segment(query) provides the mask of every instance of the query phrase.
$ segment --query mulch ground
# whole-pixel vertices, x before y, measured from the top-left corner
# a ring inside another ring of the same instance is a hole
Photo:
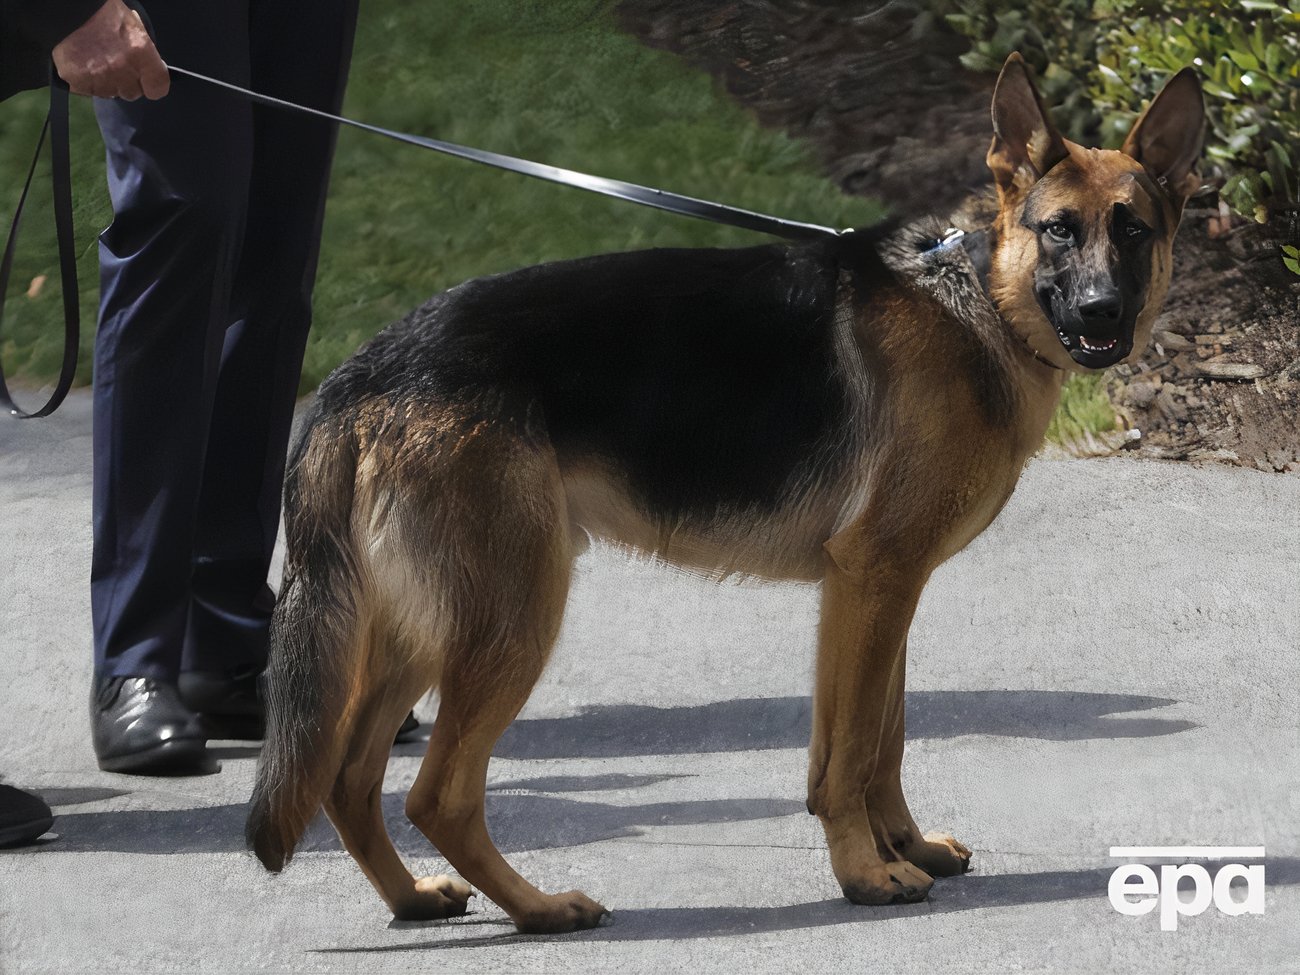
[[[813,147],[828,175],[847,192],[880,197],[902,214],[950,213],[988,185],[984,157],[990,136],[988,108],[994,78],[963,71],[957,60],[966,43],[909,0],[621,0],[617,8],[623,28],[650,46],[668,50],[712,74],[727,93],[752,110],[763,124],[781,128]],[[1300,470],[1300,282],[1281,265],[1279,244],[1300,241],[1300,209],[1280,214],[1265,227],[1223,219],[1212,198],[1193,200],[1178,236],[1173,283],[1156,331],[1156,342],[1140,362],[1109,371],[1107,388],[1123,421],[1143,435],[1129,447],[1140,454],[1169,459],[1214,460],[1268,470]]]

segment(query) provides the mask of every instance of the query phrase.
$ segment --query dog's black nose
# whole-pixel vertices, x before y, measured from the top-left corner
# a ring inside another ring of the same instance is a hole
[[[1087,324],[1108,325],[1113,324],[1119,320],[1122,308],[1122,300],[1118,291],[1108,291],[1100,293],[1094,293],[1086,297],[1078,307],[1078,314]]]

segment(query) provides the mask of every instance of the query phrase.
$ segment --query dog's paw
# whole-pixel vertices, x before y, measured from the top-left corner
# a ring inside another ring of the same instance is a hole
[[[841,883],[844,894],[852,903],[866,905],[880,905],[918,902],[925,899],[933,883],[932,876],[906,859],[869,866],[856,877]]]
[[[432,891],[440,894],[454,903],[459,905],[463,913],[473,892],[471,886],[462,879],[446,875],[436,875],[417,879],[415,884],[417,892],[423,893]]]
[[[444,875],[422,877],[416,880],[414,894],[401,903],[394,906],[394,917],[398,920],[432,920],[460,916],[466,913],[468,901],[473,892],[469,885],[462,880]]]
[[[933,877],[941,877],[955,876],[969,871],[972,851],[950,835],[938,833],[927,833],[923,838],[905,848],[902,852],[906,859]]]
[[[560,894],[544,895],[542,903],[513,919],[518,930],[524,933],[561,933],[592,928],[598,926],[602,918],[610,914],[608,910],[580,891],[569,891]]]

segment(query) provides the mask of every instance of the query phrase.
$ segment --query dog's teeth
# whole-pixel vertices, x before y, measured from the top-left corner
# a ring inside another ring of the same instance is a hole
[[[1088,351],[1097,352],[1108,351],[1114,348],[1117,343],[1117,339],[1113,339],[1107,340],[1098,344],[1094,344],[1085,337],[1081,336],[1079,338],[1081,346]]]

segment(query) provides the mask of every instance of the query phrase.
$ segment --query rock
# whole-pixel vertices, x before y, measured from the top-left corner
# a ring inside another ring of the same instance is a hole
[[[1189,363],[1193,372],[1210,379],[1243,381],[1256,379],[1266,375],[1266,370],[1256,364],[1224,361],[1218,358]]]
[[[1175,400],[1173,395],[1174,387],[1165,384],[1154,398],[1155,405],[1166,419],[1172,423],[1178,423],[1186,420],[1188,415],[1186,408],[1182,404]]]
[[[1155,385],[1147,382],[1137,382],[1126,386],[1124,392],[1124,399],[1135,408],[1145,409],[1151,405],[1157,394],[1157,389]]]
[[[1181,335],[1169,330],[1161,330],[1154,331],[1153,339],[1166,350],[1173,352],[1182,352],[1193,348],[1193,343]]]

